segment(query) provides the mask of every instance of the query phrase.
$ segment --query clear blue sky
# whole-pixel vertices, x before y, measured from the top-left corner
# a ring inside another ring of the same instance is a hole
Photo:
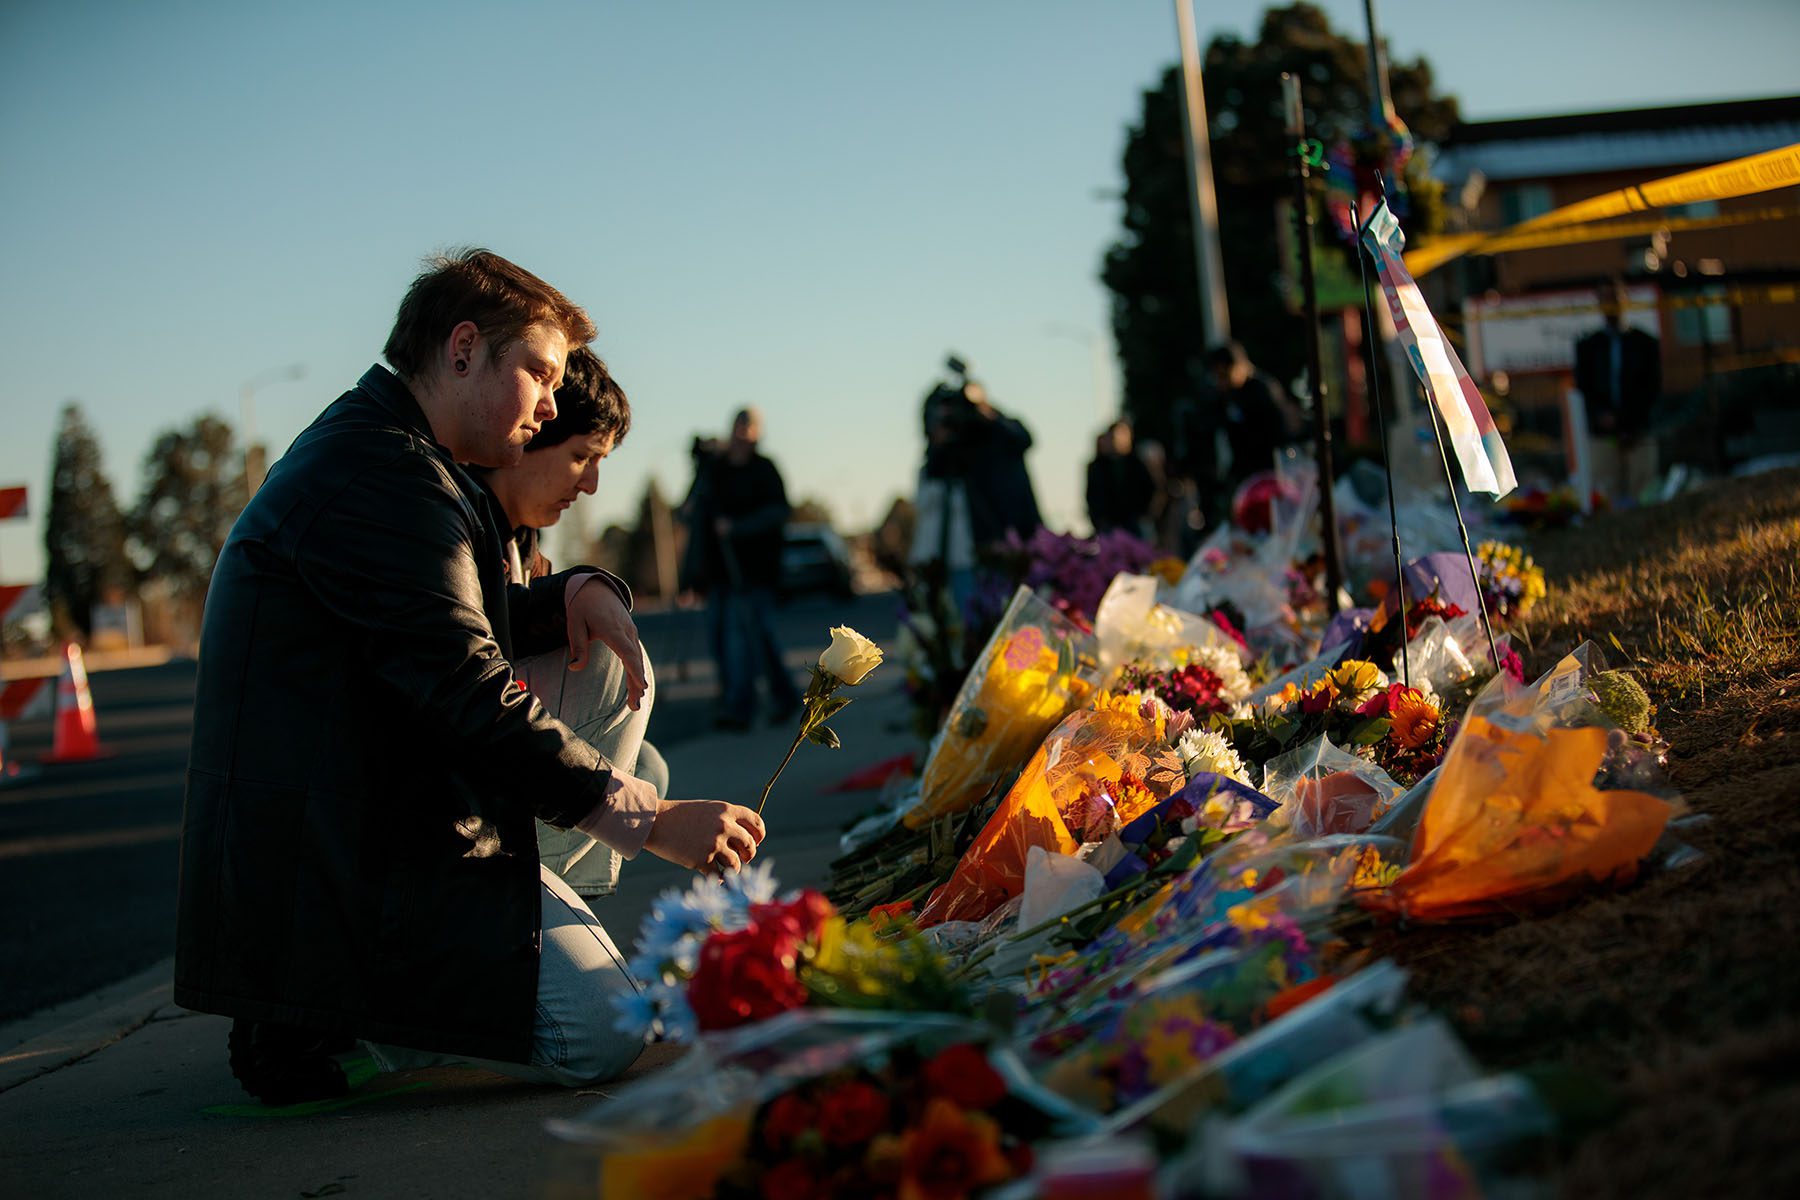
[[[421,255],[448,244],[484,244],[534,269],[591,309],[604,354],[634,400],[635,428],[583,510],[588,525],[628,512],[653,473],[672,491],[686,487],[686,442],[748,401],[765,408],[768,446],[796,494],[826,497],[845,525],[869,524],[910,484],[920,449],[915,404],[950,347],[970,358],[999,405],[1024,417],[1039,437],[1031,462],[1044,508],[1061,525],[1081,520],[1079,476],[1114,386],[1108,340],[1099,384],[1092,341],[1108,329],[1097,265],[1116,232],[1120,150],[1144,89],[1177,54],[1169,0],[859,3],[443,3],[12,0],[0,9],[0,481],[32,485],[33,520],[0,527],[0,574],[21,580],[37,574],[54,415],[72,397],[88,411],[123,501],[135,494],[139,461],[155,433],[210,409],[237,423],[239,385],[267,369],[303,363],[308,378],[258,392],[255,429],[277,451],[377,357],[395,306]],[[1383,0],[1379,11],[1397,57],[1427,56],[1471,119],[1800,91],[1800,6],[1775,0],[1518,0],[1504,5]],[[1200,30],[1251,33],[1264,6],[1247,0],[1198,0]],[[1326,2],[1339,28],[1361,29],[1360,0]]]

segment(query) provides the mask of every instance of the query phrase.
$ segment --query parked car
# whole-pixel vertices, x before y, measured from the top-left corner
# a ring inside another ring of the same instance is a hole
[[[842,538],[827,525],[808,523],[798,523],[787,526],[782,553],[780,591],[784,599],[811,593],[827,593],[841,598],[853,595],[848,549]]]

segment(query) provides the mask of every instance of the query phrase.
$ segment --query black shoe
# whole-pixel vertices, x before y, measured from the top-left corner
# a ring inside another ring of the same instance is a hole
[[[349,1092],[348,1080],[340,1064],[331,1056],[354,1048],[354,1039],[282,1024],[236,1020],[227,1039],[231,1072],[249,1094],[269,1107],[342,1097]]]

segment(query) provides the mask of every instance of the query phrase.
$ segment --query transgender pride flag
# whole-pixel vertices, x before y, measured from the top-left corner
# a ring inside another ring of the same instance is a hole
[[[1497,499],[1514,490],[1516,482],[1508,454],[1485,402],[1428,308],[1419,289],[1403,262],[1404,238],[1397,221],[1383,199],[1365,225],[1361,237],[1377,263],[1382,289],[1402,344],[1442,421],[1469,490],[1490,493]]]

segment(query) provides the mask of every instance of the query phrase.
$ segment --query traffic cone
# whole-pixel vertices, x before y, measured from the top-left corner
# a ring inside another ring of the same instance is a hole
[[[98,740],[96,718],[80,647],[68,641],[64,645],[65,667],[57,685],[53,748],[40,760],[46,763],[62,763],[88,761],[107,756],[110,752]]]

